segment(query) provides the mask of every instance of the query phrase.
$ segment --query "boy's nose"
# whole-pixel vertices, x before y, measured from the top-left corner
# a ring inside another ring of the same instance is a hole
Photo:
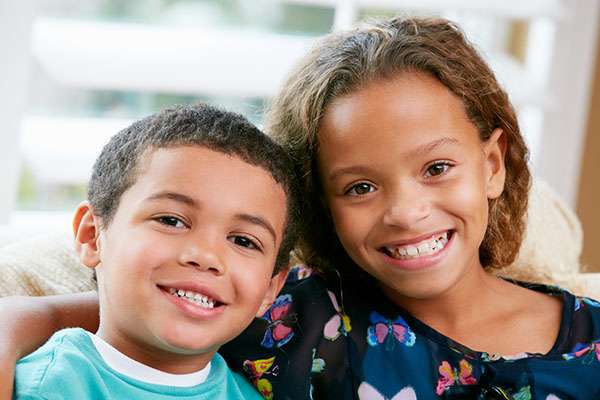
[[[388,198],[385,210],[383,216],[383,222],[385,225],[392,226],[404,229],[410,229],[417,223],[425,219],[429,216],[431,210],[430,203],[424,195],[418,191],[403,191],[400,193],[396,193]]]
[[[216,246],[206,242],[192,241],[181,250],[179,262],[182,266],[191,267],[205,271],[211,271],[219,275],[225,272],[225,266],[224,264],[218,255],[218,251]]]

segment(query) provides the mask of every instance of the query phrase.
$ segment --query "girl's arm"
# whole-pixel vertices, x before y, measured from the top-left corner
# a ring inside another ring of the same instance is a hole
[[[0,400],[11,399],[15,364],[18,360],[38,348],[56,331],[65,327],[72,327],[77,326],[93,332],[97,330],[99,319],[98,300],[96,291],[87,293],[38,297],[27,297],[23,296],[7,297],[0,299]]]

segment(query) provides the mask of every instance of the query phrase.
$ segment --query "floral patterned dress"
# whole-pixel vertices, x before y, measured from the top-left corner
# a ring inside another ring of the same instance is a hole
[[[600,303],[590,299],[577,297],[557,287],[514,282],[530,289],[562,298],[563,304],[562,319],[558,337],[552,349],[546,354],[523,354],[505,357],[474,351],[437,332],[385,298],[372,279],[365,276],[327,280],[302,267],[297,267],[274,305],[261,319],[257,319],[240,337],[219,351],[228,361],[230,367],[244,373],[266,399],[351,399],[368,400],[488,399],[543,400],[600,399]]]

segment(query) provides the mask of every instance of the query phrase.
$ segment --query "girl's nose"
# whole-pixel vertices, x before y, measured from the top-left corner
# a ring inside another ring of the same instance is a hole
[[[204,271],[211,271],[216,274],[220,275],[225,272],[225,266],[220,255],[220,248],[218,244],[208,241],[200,239],[191,239],[183,246],[179,256],[179,264],[183,266],[196,268],[196,269]]]
[[[387,225],[405,229],[409,229],[419,222],[425,219],[430,215],[431,209],[430,203],[424,195],[424,194],[418,191],[409,191],[405,190],[401,192],[395,193],[387,199],[386,207],[383,216],[383,223]]]

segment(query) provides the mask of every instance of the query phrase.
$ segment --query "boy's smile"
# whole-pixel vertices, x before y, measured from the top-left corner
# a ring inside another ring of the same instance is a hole
[[[141,160],[136,181],[121,197],[118,208],[110,224],[97,234],[98,262],[96,267],[101,308],[101,323],[98,334],[123,353],[143,363],[168,372],[181,373],[195,371],[206,364],[220,346],[239,334],[257,314],[262,314],[282,284],[285,271],[272,278],[275,261],[282,238],[286,215],[286,199],[284,191],[268,172],[239,158],[198,146],[181,146],[151,151]]]
[[[503,187],[503,154],[498,141],[502,131],[497,130],[487,142],[481,142],[476,126],[468,119],[461,101],[437,80],[422,73],[405,72],[392,78],[368,83],[350,94],[335,99],[326,110],[318,132],[319,147],[318,166],[326,200],[338,235],[345,249],[355,262],[380,281],[393,300],[404,298],[430,298],[441,294],[452,288],[465,276],[475,276],[482,271],[478,250],[486,231],[488,214],[488,199],[499,196]]]

